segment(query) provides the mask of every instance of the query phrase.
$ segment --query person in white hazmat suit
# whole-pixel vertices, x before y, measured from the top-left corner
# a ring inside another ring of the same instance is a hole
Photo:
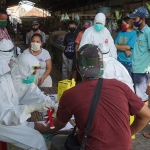
[[[11,67],[11,74],[13,82],[14,87],[18,94],[19,98],[20,105],[21,104],[25,104],[30,105],[28,104],[38,103],[43,101],[52,102],[50,97],[45,95],[38,87],[35,83],[36,78],[38,78],[37,75],[40,67],[39,62],[37,58],[30,54],[20,54],[15,60],[12,64]],[[33,73],[32,70],[33,69],[35,69],[35,73],[34,71],[35,76],[31,75]],[[53,107],[55,104],[54,102]],[[57,107],[56,105],[55,109]]]
[[[7,142],[24,149],[33,150],[48,150],[48,149],[44,140],[43,136],[37,131],[25,125],[27,124],[26,120],[31,117],[31,112],[36,111],[41,111],[46,110],[49,108],[53,107],[53,103],[47,102],[41,102],[36,104],[28,105],[20,105],[19,102],[18,95],[15,90],[12,80],[10,72],[10,68],[8,65],[15,49],[13,43],[9,40],[4,39],[0,41],[0,93],[0,141]],[[35,60],[31,62],[33,66],[37,65],[38,62],[39,61]],[[31,73],[35,71],[33,70],[35,69],[31,70]]]
[[[111,35],[107,28],[105,26],[106,17],[105,16],[103,13],[98,13],[95,17],[94,22],[94,26],[89,27],[91,28],[86,29],[82,37],[79,47],[79,49],[86,44],[93,44],[98,46],[101,50],[103,54],[104,66],[104,71],[103,78],[111,79],[114,78],[126,84],[134,91],[132,78],[130,76],[128,72],[124,66],[118,61],[116,60],[117,56],[117,50],[114,44],[114,40],[113,40]]]

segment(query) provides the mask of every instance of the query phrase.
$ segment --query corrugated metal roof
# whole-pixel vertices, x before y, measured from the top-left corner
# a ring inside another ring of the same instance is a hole
[[[30,0],[30,1],[35,3],[35,7],[37,7],[51,10],[52,11],[62,10],[66,10],[74,8],[81,6],[83,6],[90,3],[94,3],[102,1],[106,1],[104,0]],[[16,5],[22,0],[6,0],[6,5],[9,6]]]

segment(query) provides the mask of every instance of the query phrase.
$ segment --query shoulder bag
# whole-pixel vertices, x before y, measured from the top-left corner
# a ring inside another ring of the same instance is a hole
[[[94,95],[93,93],[90,109],[88,115],[88,119],[87,121],[85,130],[82,142],[82,144],[80,145],[75,135],[76,127],[76,125],[74,128],[71,134],[69,134],[66,141],[65,140],[64,149],[67,150],[85,150],[85,146],[88,135],[90,131],[90,127],[92,123],[96,110],[100,97],[101,90],[103,81],[103,78],[100,78],[98,81],[94,91]]]

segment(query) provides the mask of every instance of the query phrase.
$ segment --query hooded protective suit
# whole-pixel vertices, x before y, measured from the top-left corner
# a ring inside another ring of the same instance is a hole
[[[19,98],[20,104],[28,104],[38,103],[43,101],[47,101],[51,103],[51,105],[55,107],[55,103],[52,103],[52,102],[49,96],[44,95],[43,93],[38,87],[35,83],[27,84],[23,83],[22,81],[23,79],[27,79],[30,75],[32,75],[34,71],[38,72],[38,69],[35,69],[39,67],[39,62],[37,58],[30,54],[20,54],[18,58],[17,57],[16,62],[13,63],[11,67],[11,73],[14,86],[16,91],[17,91]]]
[[[3,39],[0,43],[0,94],[0,141],[2,141],[7,142],[25,149],[34,149],[47,150],[47,147],[43,138],[41,134],[35,130],[32,129],[26,126],[26,121],[31,115],[29,110],[27,105],[19,105],[19,101],[18,96],[13,85],[13,84],[10,73],[10,69],[8,65],[9,61],[13,54],[13,47],[14,47],[13,43],[9,40]],[[26,111],[29,111],[29,113],[26,113]]]
[[[80,48],[86,44],[93,44],[98,46],[102,52],[103,54],[104,67],[104,71],[103,78],[107,78],[110,79],[114,78],[126,84],[134,91],[132,78],[130,76],[128,72],[124,66],[119,62],[116,60],[117,56],[117,51],[112,38],[109,31],[105,27],[99,32],[96,31],[94,27],[95,26],[89,27],[91,28],[86,29],[82,37],[79,47]],[[94,21],[94,25],[97,23],[101,23],[104,27],[105,25],[105,21],[106,19],[104,14],[102,13],[98,13],[95,17]]]
[[[116,52],[117,50],[114,44],[114,42],[111,35],[110,34],[110,33],[106,27],[105,27],[99,32],[96,31],[94,27],[95,26],[91,26],[90,28],[86,29],[82,37],[79,47],[80,49],[83,45],[88,44],[92,44],[97,45],[100,49],[103,44],[109,48],[105,49],[107,51],[103,51],[104,54],[109,53],[109,56],[112,57],[117,58],[117,52]],[[95,17],[94,21],[94,25],[97,23],[101,23],[104,27],[105,26],[105,22],[106,18],[104,14],[102,13],[98,13]]]

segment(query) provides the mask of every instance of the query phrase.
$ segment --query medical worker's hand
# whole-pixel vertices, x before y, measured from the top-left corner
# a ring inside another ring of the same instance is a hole
[[[35,122],[34,125],[34,129],[39,131],[39,132],[43,133],[47,131],[47,127],[46,127],[42,124]]]
[[[132,55],[131,51],[125,51],[127,57],[128,57]]]
[[[149,85],[148,85],[146,90],[146,94],[150,96],[150,82]]]
[[[53,117],[55,118],[57,113],[58,107],[58,103],[56,103],[54,107],[54,112],[52,116]]]
[[[44,77],[40,77],[38,80],[38,84],[42,84],[44,81],[45,80]]]
[[[52,107],[51,104],[52,103],[46,102],[42,102],[40,103],[39,103],[27,106],[24,111],[26,114],[29,114],[35,111],[42,111],[47,110]]]

